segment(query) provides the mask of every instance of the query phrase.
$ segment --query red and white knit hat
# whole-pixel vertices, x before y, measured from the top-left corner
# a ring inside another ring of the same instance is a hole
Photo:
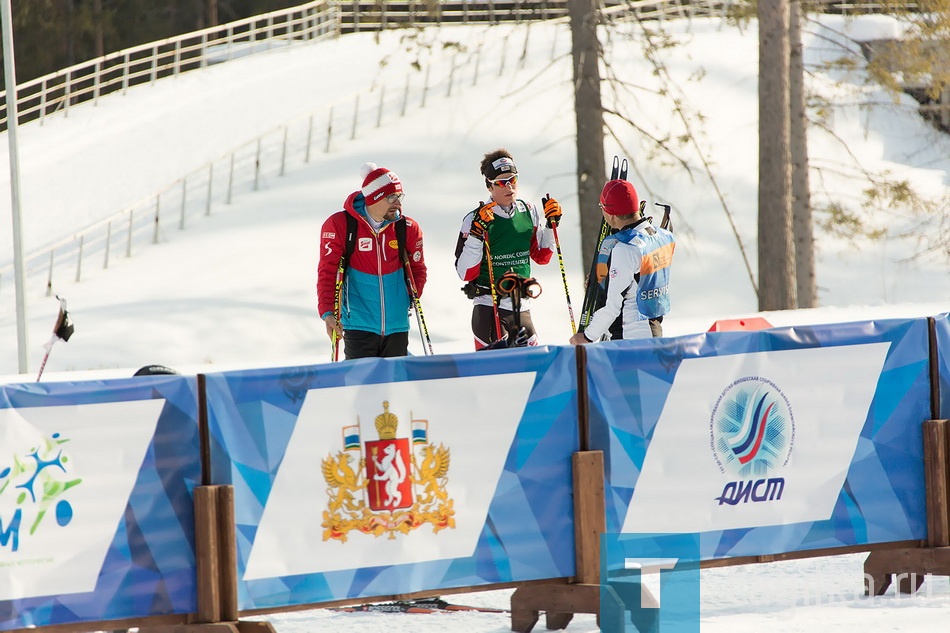
[[[361,174],[364,178],[361,191],[365,198],[367,206],[373,204],[389,195],[402,192],[403,188],[400,180],[397,175],[387,169],[378,167],[375,163],[367,162],[361,168]]]

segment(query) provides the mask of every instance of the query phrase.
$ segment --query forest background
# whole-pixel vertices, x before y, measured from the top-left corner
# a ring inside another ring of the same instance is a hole
[[[19,83],[116,51],[220,24],[299,5],[302,0],[12,0],[13,27],[16,34],[15,49],[17,79]]]

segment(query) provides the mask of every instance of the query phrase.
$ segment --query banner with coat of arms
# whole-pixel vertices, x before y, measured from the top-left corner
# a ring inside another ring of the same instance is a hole
[[[430,525],[433,532],[455,527],[453,503],[447,490],[450,450],[442,444],[435,446],[428,442],[428,420],[412,420],[412,437],[398,437],[399,418],[389,411],[389,401],[382,401],[383,412],[374,419],[374,427],[379,439],[360,442],[361,428],[359,424],[342,428],[344,449],[325,458],[322,463],[323,476],[327,486],[328,501],[323,524],[323,540],[335,539],[346,542],[351,531],[394,539],[397,533],[405,534],[424,525]]]
[[[536,347],[489,353],[360,360],[312,366],[206,374],[213,482],[234,485],[238,541],[239,609],[245,610],[465,587],[569,577],[575,574],[571,454],[578,450],[576,360],[573,348]]]

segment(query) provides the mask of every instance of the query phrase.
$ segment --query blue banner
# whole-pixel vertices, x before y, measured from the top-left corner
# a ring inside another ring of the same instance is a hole
[[[0,385],[0,630],[188,613],[196,612],[193,505],[191,491],[200,478],[195,378],[169,375],[100,381]]]
[[[453,355],[388,359],[364,359],[317,366],[212,374],[207,379],[214,483],[234,485],[238,542],[239,608],[245,610],[438,589],[574,576],[574,549],[571,456],[578,449],[576,375],[574,348],[540,347]]]
[[[921,423],[929,417],[928,351],[926,318],[776,329],[757,332],[730,332],[642,341],[622,341],[588,347],[588,370],[591,405],[591,448],[605,451],[607,531],[630,533],[702,533],[702,559],[758,555],[926,538]]]
[[[939,419],[950,419],[950,313],[945,313],[934,317],[937,352],[936,360],[938,372],[939,402],[937,408]]]

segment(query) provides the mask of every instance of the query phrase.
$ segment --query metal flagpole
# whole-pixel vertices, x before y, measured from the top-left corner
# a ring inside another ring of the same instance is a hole
[[[21,374],[28,372],[28,356],[27,309],[25,295],[25,282],[20,211],[20,188],[17,131],[18,126],[17,89],[13,36],[11,0],[0,0],[0,21],[2,21],[2,46],[4,61],[4,77],[6,100],[7,128],[9,150],[11,205],[13,220],[14,265],[18,344],[18,367]]]

